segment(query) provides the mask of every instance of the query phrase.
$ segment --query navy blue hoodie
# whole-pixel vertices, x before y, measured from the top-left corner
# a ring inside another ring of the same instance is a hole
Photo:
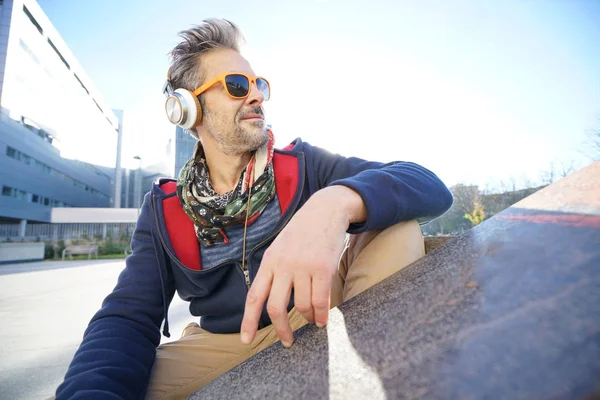
[[[156,182],[145,198],[132,240],[132,253],[126,260],[126,267],[121,273],[115,288],[92,319],[62,383],[57,390],[56,399],[82,398],[144,399],[160,336],[161,324],[165,336],[169,337],[167,311],[176,290],[183,300],[190,301],[190,312],[201,317],[201,326],[210,332],[221,333],[240,332],[247,290],[244,273],[237,257],[205,270],[201,266],[200,249],[191,220],[186,216],[176,196],[174,180],[164,179]],[[273,162],[277,193],[282,214],[272,234],[250,251],[248,266],[250,281],[255,279],[264,252],[294,214],[316,191],[331,185],[344,185],[356,191],[363,198],[368,218],[362,223],[349,225],[348,233],[354,234],[374,229],[383,229],[402,221],[417,219],[422,222],[438,217],[450,208],[453,200],[450,192],[435,174],[419,165],[409,162],[382,163],[342,157],[297,139],[285,149],[275,151]],[[265,305],[260,321],[259,329],[271,323]],[[291,298],[288,310],[294,306]]]

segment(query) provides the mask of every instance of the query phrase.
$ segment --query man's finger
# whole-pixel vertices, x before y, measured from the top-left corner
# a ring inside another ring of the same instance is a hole
[[[267,311],[279,338],[285,347],[290,347],[293,342],[293,333],[290,326],[287,310],[291,294],[291,290],[293,282],[292,277],[280,273],[279,275],[274,277],[267,305]]]
[[[312,284],[310,275],[306,274],[296,274],[294,278],[294,305],[297,311],[301,313],[304,318],[310,322],[314,322],[314,316],[311,293],[312,289]]]
[[[260,269],[247,295],[244,314],[241,327],[241,339],[242,343],[247,344],[251,343],[256,333],[260,316],[262,312],[263,306],[267,298],[270,291],[273,278],[272,271],[268,268]]]
[[[323,327],[327,324],[329,312],[330,304],[331,277],[326,274],[318,274],[313,276],[312,281],[312,305],[314,312],[314,316],[315,322],[318,327]]]

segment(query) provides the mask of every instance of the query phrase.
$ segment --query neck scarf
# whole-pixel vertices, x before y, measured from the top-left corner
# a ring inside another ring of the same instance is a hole
[[[205,246],[229,243],[223,228],[245,223],[248,208],[248,220],[261,214],[268,203],[275,195],[275,183],[272,163],[274,139],[272,132],[268,130],[268,142],[256,150],[233,191],[222,195],[217,194],[210,183],[208,166],[206,160],[204,150],[200,142],[196,144],[193,157],[188,160],[180,172],[177,183],[177,194],[183,209],[194,223],[196,235],[201,244]]]

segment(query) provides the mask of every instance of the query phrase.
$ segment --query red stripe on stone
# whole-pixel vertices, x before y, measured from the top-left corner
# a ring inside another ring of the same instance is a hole
[[[521,221],[539,224],[551,224],[564,226],[583,227],[590,227],[600,229],[600,216],[588,215],[566,214],[561,215],[557,214],[538,214],[536,215],[498,215],[497,217],[508,220],[515,221]]]

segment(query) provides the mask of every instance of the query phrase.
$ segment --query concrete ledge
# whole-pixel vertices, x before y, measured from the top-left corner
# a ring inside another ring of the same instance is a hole
[[[45,244],[42,242],[17,242],[15,243],[0,243],[0,263],[24,262],[29,261],[39,261],[44,259]]]
[[[51,223],[135,223],[137,220],[139,210],[135,208],[123,208],[119,209],[115,208],[93,208],[72,207],[68,208],[51,208]]]

